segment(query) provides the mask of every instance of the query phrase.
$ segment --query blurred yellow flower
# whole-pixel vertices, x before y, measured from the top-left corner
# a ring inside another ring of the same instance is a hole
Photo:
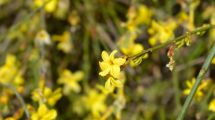
[[[1,95],[0,100],[0,104],[6,105],[8,103],[9,99],[9,95],[4,92],[0,94]]]
[[[96,118],[100,117],[100,113],[104,112],[106,110],[106,106],[105,101],[107,96],[105,95],[107,94],[100,93],[97,91],[93,89],[91,89],[87,94],[87,96],[85,96],[84,95],[83,100],[85,104],[87,109],[91,111],[92,115]]]
[[[66,93],[66,95],[70,93],[72,91],[73,91],[77,93],[81,91],[81,88],[78,82],[84,77],[84,73],[82,71],[78,71],[74,73],[73,73],[69,70],[66,69],[65,71],[64,69],[62,73],[60,73],[60,78],[59,76],[58,82],[59,84],[63,84],[64,85],[63,87],[63,91],[65,95]]]
[[[73,26],[76,26],[80,21],[80,16],[79,18],[78,14],[76,10],[73,10],[69,15],[68,19],[69,23]]]
[[[32,113],[31,118],[31,120],[55,120],[57,116],[57,113],[55,109],[51,109],[49,110],[45,104],[41,103],[39,106],[38,110]]]
[[[43,85],[41,86],[39,87],[41,88],[35,89],[32,93],[32,98],[34,101],[46,103],[51,106],[54,106],[58,100],[62,97],[61,90],[61,88],[59,88],[53,91],[49,88]]]
[[[143,51],[144,49],[142,45],[137,43],[132,43],[134,44],[131,44],[127,47],[122,47],[121,50],[123,53],[124,54],[128,56],[131,56],[139,53]]]
[[[206,90],[211,80],[209,79],[205,79],[207,80],[203,80],[201,84],[199,86],[197,90],[195,95],[195,99],[199,100],[203,97],[204,93],[204,90]],[[183,92],[184,95],[189,95],[189,93],[190,93],[192,88],[196,81],[195,77],[194,79],[193,77],[191,81],[186,81],[186,85],[187,87]]]
[[[169,40],[174,37],[174,30],[176,29],[177,25],[175,21],[173,20],[169,20],[166,22],[160,22],[152,21],[151,28],[148,29],[148,32],[151,36],[149,40],[149,42],[151,45],[155,45],[159,43],[164,43],[168,41]]]
[[[211,112],[215,112],[215,99],[211,100],[213,101],[210,101],[208,108],[208,110],[213,111]]]
[[[58,1],[59,0],[34,0],[34,3],[36,7],[41,7],[45,4],[46,4],[44,8],[46,12],[51,13],[55,11],[57,7]]]
[[[122,87],[122,82],[120,80],[116,79],[112,78],[114,77],[109,77],[105,83],[105,88],[109,91],[113,91],[115,87]]]
[[[58,49],[64,51],[62,52],[67,53],[71,52],[72,47],[72,43],[69,41],[71,41],[71,37],[69,32],[68,31],[64,31],[62,35],[53,35],[53,40],[58,41],[57,46]]]
[[[122,72],[120,72],[120,74],[119,78],[116,79],[112,77],[109,77],[105,83],[105,88],[107,91],[108,92],[104,91],[104,93],[113,92],[114,89],[117,88],[122,88],[123,86],[124,81],[125,83],[126,76],[125,78],[125,74],[122,70]]]
[[[50,36],[46,30],[41,30],[36,34],[35,41],[35,42],[41,44],[41,45],[45,44],[49,45],[51,43]]]
[[[147,24],[151,21],[152,12],[149,8],[144,5],[140,5],[136,7],[132,6],[129,9],[127,15],[127,19],[128,19],[126,23],[124,24],[130,32],[136,31],[140,25]]]
[[[0,67],[0,83],[4,83],[7,84],[9,83],[13,85],[17,88],[18,92],[23,92],[23,89],[21,89],[23,84],[24,84],[24,78],[23,80],[22,75],[20,71],[19,72],[18,62],[15,56],[10,54],[9,53],[6,57],[6,60],[4,65]]]
[[[105,51],[103,51],[101,56],[102,56],[103,61],[101,62],[99,62],[100,67],[101,69],[101,73],[100,71],[99,75],[104,77],[105,76],[109,75],[115,78],[118,78],[120,74],[120,65],[121,67],[124,63],[125,65],[126,59],[122,58],[116,58],[114,57],[117,52],[117,50],[114,50],[109,56],[108,53]]]

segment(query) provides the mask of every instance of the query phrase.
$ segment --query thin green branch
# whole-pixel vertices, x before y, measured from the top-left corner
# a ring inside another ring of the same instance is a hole
[[[27,119],[31,118],[30,117],[29,111],[28,110],[26,106],[23,98],[22,97],[17,91],[15,87],[9,84],[5,84],[1,83],[2,85],[8,88],[14,92],[17,98],[20,102],[25,112]]]
[[[146,54],[147,53],[152,52],[156,50],[158,50],[169,45],[177,42],[182,40],[191,35],[197,34],[203,32],[204,32],[209,29],[214,28],[215,28],[215,25],[212,25],[208,24],[210,25],[205,25],[201,27],[200,27],[195,30],[191,32],[189,32],[186,34],[178,37],[172,40],[170,40],[167,42],[156,46],[145,50],[138,54],[131,56],[128,57],[128,61],[131,60],[133,60],[142,56]]]
[[[186,112],[196,92],[198,88],[198,87],[206,73],[208,69],[215,54],[215,43],[214,43],[212,48],[210,49],[209,54],[206,59],[197,77],[197,79],[193,87],[192,88],[190,93],[186,99],[186,100],[180,113],[179,114],[178,118],[176,119],[179,120],[183,120]]]

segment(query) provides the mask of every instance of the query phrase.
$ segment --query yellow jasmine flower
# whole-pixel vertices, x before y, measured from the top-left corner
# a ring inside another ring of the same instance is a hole
[[[130,44],[126,49],[126,47],[122,47],[121,50],[123,53],[124,54],[128,56],[136,55],[137,54],[143,51],[144,49],[144,47],[140,44],[136,43],[132,43],[134,44]],[[146,58],[148,57],[148,54],[147,54],[143,57]]]
[[[69,70],[66,69],[65,71],[64,69],[62,73],[60,73],[60,78],[59,76],[58,82],[59,84],[63,84],[64,85],[63,90],[64,94],[68,94],[72,91],[76,92],[76,93],[80,92],[81,88],[78,82],[82,79],[83,79],[84,75],[85,74],[81,71],[78,71],[74,73],[73,73]]]
[[[15,56],[10,54],[9,53],[6,57],[6,59],[5,64],[1,67],[0,68],[0,83],[8,84],[9,83],[14,85],[18,91],[19,92],[23,92],[22,85],[24,84],[24,80],[20,71],[19,70],[18,62]]]
[[[46,105],[42,103],[39,105],[39,107],[37,111],[32,113],[31,118],[31,120],[55,120],[57,116],[57,113],[55,109],[48,109]]]
[[[129,9],[127,15],[127,19],[128,19],[126,23],[125,24],[125,25],[130,32],[136,31],[136,30],[140,25],[147,24],[151,21],[152,12],[149,8],[144,5],[140,5],[136,7],[132,6]]]
[[[45,4],[46,4],[44,8],[46,12],[51,13],[55,11],[57,7],[58,1],[59,0],[34,0],[34,3],[36,7],[41,7]]]
[[[152,12],[147,6],[143,5],[139,5],[138,9],[138,13],[139,13],[136,19],[136,22],[139,24],[147,24],[151,21],[152,13]]]
[[[108,91],[106,92],[113,92],[113,90],[117,87],[118,88],[122,88],[123,86],[123,84],[125,80],[125,76],[124,72],[120,72],[120,74],[119,78],[115,79],[113,77],[109,77],[105,83],[105,87]]]
[[[199,86],[196,92],[195,97],[198,101],[199,100],[203,97],[204,93],[204,90],[207,89],[208,86],[210,82],[210,80],[206,80],[202,81],[202,82]],[[196,79],[194,78],[193,77],[191,81],[186,81],[187,88],[183,91],[184,96],[185,95],[189,95],[189,93],[190,93],[192,88],[195,83]]]
[[[105,51],[102,52],[102,57],[103,61],[101,62],[99,62],[100,68],[101,68],[101,72],[98,74],[104,77],[105,76],[109,75],[113,77],[114,78],[118,78],[120,74],[120,65],[121,67],[124,63],[125,65],[126,59],[124,58],[116,58],[114,57],[117,52],[117,50],[114,50],[109,56],[108,53]]]
[[[62,52],[67,53],[71,52],[72,47],[72,43],[69,41],[71,41],[71,37],[69,32],[67,31],[66,31],[61,35],[53,35],[53,40],[58,41],[57,47],[58,49],[64,51]]]
[[[160,22],[152,21],[151,28],[148,29],[148,31],[151,36],[149,40],[149,43],[152,45],[156,45],[158,43],[164,43],[168,41],[169,40],[174,37],[174,30],[175,30],[177,26],[176,22],[172,20],[168,20],[167,22]]]
[[[79,18],[78,14],[76,10],[73,10],[69,15],[68,19],[69,23],[73,26],[76,26],[80,21],[80,16]]]
[[[50,106],[54,106],[58,100],[62,97],[61,90],[61,88],[59,88],[53,91],[49,88],[45,86],[43,86],[39,88],[34,90],[32,93],[32,99],[35,101],[43,101],[41,102],[46,103],[50,105]]]
[[[83,100],[86,105],[86,107],[90,112],[91,110],[92,115],[96,118],[100,117],[100,113],[104,112],[106,109],[107,108],[105,102],[107,96],[105,95],[107,94],[100,93],[97,91],[93,89],[91,89],[87,94],[87,96],[83,97]]]
[[[42,30],[40,31],[36,34],[35,41],[40,44],[43,45],[41,44],[45,44],[49,45],[51,43],[49,34],[48,33],[46,30]]]
[[[215,99],[214,99],[209,103],[208,110],[209,110],[213,112],[215,112]]]

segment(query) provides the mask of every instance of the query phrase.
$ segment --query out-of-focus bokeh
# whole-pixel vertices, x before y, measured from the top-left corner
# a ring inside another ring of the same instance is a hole
[[[193,35],[186,39],[184,43],[177,43],[177,47],[167,46],[155,51],[146,54],[134,61],[128,61],[127,58],[135,55],[149,48],[152,48],[165,43],[175,38],[188,33],[202,26],[209,24],[215,24],[215,0],[0,0],[0,120],[53,120],[57,119],[62,120],[175,120],[181,109],[187,95],[188,96],[196,80],[196,77],[211,47],[215,42],[215,28]],[[185,120],[215,120],[215,57],[211,63],[209,69],[199,87],[189,108],[186,113]],[[169,50],[174,49],[174,54]]]

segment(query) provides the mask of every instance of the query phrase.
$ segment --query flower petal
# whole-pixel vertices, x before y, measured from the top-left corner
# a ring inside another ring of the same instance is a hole
[[[109,56],[107,52],[105,51],[103,51],[101,55],[103,60],[104,61],[108,61],[109,60]]]
[[[111,84],[116,87],[122,87],[122,82],[120,80],[116,79],[111,79]]]
[[[104,77],[105,76],[109,73],[110,69],[108,69],[101,71],[99,74],[99,75]]]
[[[114,60],[114,57],[117,52],[117,50],[114,50],[110,55],[110,60]]]
[[[110,73],[114,78],[118,78],[120,74],[120,67],[116,65],[113,65],[110,71]]]
[[[110,66],[111,65],[106,62],[99,62],[99,67],[100,65],[101,70],[105,70],[109,68]]]
[[[114,87],[112,86],[111,81],[112,77],[108,78],[108,79],[105,83],[105,89],[107,89],[109,91],[113,91]]]
[[[126,60],[123,58],[116,58],[118,59],[114,59],[113,63],[120,66],[124,64]]]

